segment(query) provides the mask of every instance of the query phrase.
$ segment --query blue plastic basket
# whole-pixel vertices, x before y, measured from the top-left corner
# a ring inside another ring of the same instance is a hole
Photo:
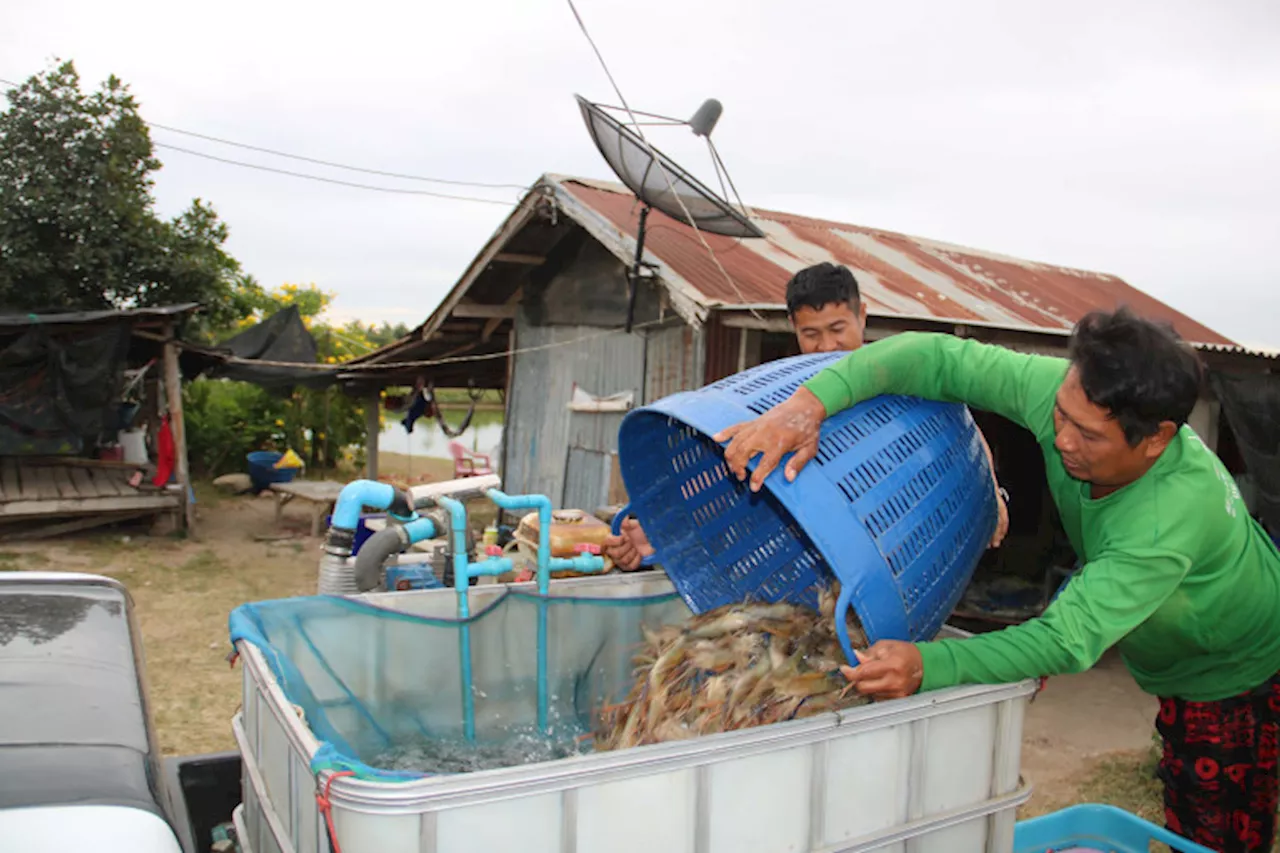
[[[247,454],[248,472],[255,490],[260,491],[266,488],[272,483],[291,482],[294,478],[298,469],[292,468],[277,469],[273,467],[282,457],[282,453],[271,451],[257,451]]]
[[[1070,853],[1075,850],[1081,853],[1148,853],[1151,840],[1163,843],[1179,853],[1213,853],[1209,849],[1146,821],[1114,806],[1091,804],[1084,804],[1015,824],[1014,853]]]
[[[818,454],[793,483],[786,483],[781,464],[755,495],[729,472],[721,447],[709,438],[727,426],[755,417],[787,399],[801,383],[843,353],[791,357],[762,365],[695,391],[680,393],[627,413],[619,432],[620,468],[634,513],[657,550],[656,557],[689,607],[697,613],[750,598],[816,604],[814,587],[835,575],[842,585],[836,620],[849,659],[853,654],[843,633],[847,608],[852,605],[871,642],[881,639],[921,640],[934,637],[959,600],[994,532],[996,513],[991,470],[972,417],[965,406],[894,396],[878,397],[836,414],[823,423]]]

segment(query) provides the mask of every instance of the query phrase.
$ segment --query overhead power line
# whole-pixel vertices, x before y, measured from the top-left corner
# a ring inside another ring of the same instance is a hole
[[[376,186],[286,170],[268,166],[230,159],[165,143],[155,142],[155,146],[226,164],[305,179],[350,187],[394,194],[426,196],[438,198],[506,206],[511,206],[514,202],[494,199],[435,192],[427,190]]]
[[[510,189],[523,191],[529,189],[528,185],[509,183],[493,183],[440,178],[361,167],[306,156],[236,141],[153,122],[144,122],[150,127],[157,130],[194,137],[221,144],[343,170],[405,180],[454,186],[487,189]],[[328,178],[234,160],[161,142],[153,142],[155,146],[162,147],[214,161],[296,177],[357,188],[391,193],[421,195],[447,199],[496,204],[508,204],[497,200],[424,191],[416,191],[382,187]],[[0,77],[0,83],[15,88],[21,84]]]
[[[437,178],[352,166],[225,139],[156,123],[148,122],[152,128],[202,139],[218,143],[339,169],[401,179],[458,186],[495,189],[508,189],[525,190],[527,185],[504,183],[490,183]]]

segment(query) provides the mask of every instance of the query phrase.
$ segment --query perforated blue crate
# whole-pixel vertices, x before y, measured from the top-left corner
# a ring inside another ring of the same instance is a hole
[[[788,398],[802,382],[844,354],[795,356],[765,364],[695,391],[673,395],[628,413],[619,430],[619,461],[631,508],[657,549],[657,558],[688,605],[697,613],[747,599],[816,603],[815,585],[837,576],[841,584],[837,624],[843,633],[845,611],[851,605],[872,642],[881,639],[919,640],[934,637],[958,602],[995,529],[996,512],[991,470],[971,415],[963,405],[887,395],[869,400],[825,420],[817,456],[792,484],[786,482],[780,464],[756,495],[734,477],[723,460],[723,449],[709,438],[725,427],[758,416]],[[842,632],[846,655],[853,656]]]
[[[1095,804],[1084,804],[1016,823],[1014,835],[1014,853],[1148,853],[1152,841],[1163,843],[1178,853],[1213,853],[1208,849],[1114,806]]]

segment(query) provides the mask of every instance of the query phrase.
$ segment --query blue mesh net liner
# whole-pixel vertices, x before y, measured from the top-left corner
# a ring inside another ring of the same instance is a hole
[[[232,612],[229,622],[232,643],[245,639],[260,649],[288,699],[302,710],[308,727],[324,745],[312,761],[312,769],[348,769],[365,778],[398,779],[421,778],[425,773],[387,766],[386,757],[401,749],[448,745],[459,754],[501,750],[518,737],[546,752],[548,740],[571,744],[575,735],[590,731],[602,703],[621,699],[632,685],[632,658],[642,638],[641,624],[653,627],[687,620],[690,611],[675,593],[629,598],[547,597],[509,590],[467,620],[422,616],[336,596],[310,596],[245,604]],[[555,734],[549,739],[537,733],[536,653],[539,611],[545,609],[547,622],[547,720]],[[470,637],[475,740],[469,744],[464,737],[463,690],[460,657],[464,632]],[[453,612],[454,593],[443,591],[431,594],[439,610]]]
[[[633,511],[657,550],[657,559],[694,612],[749,598],[813,604],[813,587],[834,575],[841,584],[841,610],[851,605],[872,642],[881,639],[923,640],[935,636],[963,593],[995,529],[996,507],[990,466],[971,415],[963,405],[896,396],[878,396],[828,418],[822,426],[818,456],[789,484],[780,464],[755,495],[729,472],[721,447],[709,438],[728,426],[754,418],[789,398],[801,383],[845,353],[793,357],[765,364],[695,391],[676,394],[627,414],[619,433],[620,466]]]

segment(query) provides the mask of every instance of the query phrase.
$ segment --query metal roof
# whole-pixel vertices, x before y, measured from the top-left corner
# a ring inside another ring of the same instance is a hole
[[[853,271],[871,315],[922,318],[1052,332],[1069,331],[1084,314],[1094,309],[1113,309],[1125,304],[1143,316],[1170,322],[1184,339],[1198,343],[1235,346],[1233,341],[1112,275],[1045,264],[873,228],[754,208],[751,219],[767,233],[765,239],[740,239],[701,233],[654,210],[649,215],[644,253],[672,293],[674,307],[696,323],[713,310],[784,305],[786,281],[799,269],[826,260],[844,265]],[[559,205],[628,264],[634,252],[639,206],[633,194],[620,184],[550,174],[541,182],[552,187]]]
[[[1204,344],[1198,347],[1203,351],[1231,355],[1240,355],[1269,360],[1280,360],[1280,349],[1249,347],[1240,345]]]

